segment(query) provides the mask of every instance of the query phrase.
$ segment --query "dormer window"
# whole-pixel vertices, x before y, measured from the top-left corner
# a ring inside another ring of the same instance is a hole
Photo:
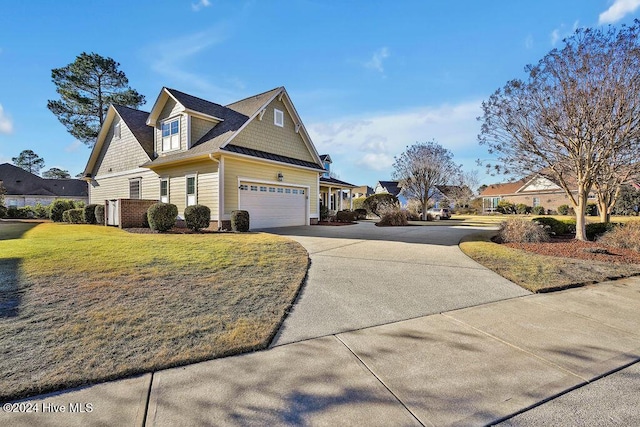
[[[328,178],[330,177],[330,165],[331,163],[327,161],[325,161],[324,164],[324,168],[326,172],[323,173],[323,177]]]
[[[276,109],[274,109],[274,123],[276,126],[283,127],[284,125],[284,116],[283,111]]]
[[[174,119],[163,122],[161,126],[162,132],[162,150],[167,151],[176,150],[180,148],[180,133],[179,118]]]

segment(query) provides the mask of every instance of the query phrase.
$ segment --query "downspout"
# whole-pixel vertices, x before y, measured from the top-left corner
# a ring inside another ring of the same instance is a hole
[[[218,164],[218,226],[220,230],[222,227],[222,219],[224,207],[223,204],[223,197],[224,193],[223,193],[222,189],[224,185],[224,177],[223,164],[220,159],[219,161],[213,157],[213,153],[210,153],[209,156],[210,159]]]

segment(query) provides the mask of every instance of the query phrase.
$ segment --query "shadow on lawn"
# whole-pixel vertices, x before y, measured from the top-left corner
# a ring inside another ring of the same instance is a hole
[[[0,223],[0,241],[5,240],[19,239],[28,231],[40,224],[40,222],[32,222],[10,221],[2,220]]]
[[[0,259],[0,318],[17,317],[21,300],[21,295],[18,289],[18,274],[20,262],[20,259],[14,258],[10,258],[8,259]]]

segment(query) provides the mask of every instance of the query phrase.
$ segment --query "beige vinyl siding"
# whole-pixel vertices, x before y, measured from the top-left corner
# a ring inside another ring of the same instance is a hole
[[[190,164],[161,169],[157,169],[158,176],[164,178],[169,178],[169,203],[175,204],[178,207],[179,215],[183,219],[186,205],[186,176],[194,175],[197,177],[196,182],[196,187],[197,203],[209,207],[211,211],[211,218],[218,220],[218,168],[217,163],[210,161],[197,162]],[[159,191],[159,177],[158,179],[158,190],[156,198],[160,198]]]
[[[142,164],[150,160],[144,150],[137,141],[132,133],[124,121],[121,120],[117,114],[112,122],[110,127],[100,154],[97,160],[95,170],[95,176],[109,174],[126,171],[138,168]],[[117,123],[120,123],[121,129],[121,138],[114,138],[114,128]]]
[[[264,115],[261,120],[257,117],[242,130],[231,142],[231,144],[307,161],[313,162],[315,161],[300,134],[295,132],[295,123],[289,114],[283,102],[274,99],[267,107]],[[284,112],[284,127],[280,127],[274,124],[274,108]]]
[[[224,156],[224,196],[225,200],[224,211],[224,215],[230,215],[231,211],[238,209],[238,177],[256,179],[256,180],[277,182],[277,173],[281,171],[284,177],[281,185],[291,184],[309,186],[310,217],[317,217],[318,185],[318,173],[283,165],[271,164],[265,162],[240,159]]]
[[[174,118],[179,118],[180,146],[180,150],[187,150],[187,115],[181,113],[183,106],[175,101],[170,97],[169,97],[158,118],[155,129],[155,145],[157,154],[162,154],[162,133],[161,124],[165,119]]]
[[[214,127],[216,123],[196,117],[191,116],[191,147],[195,143],[201,138],[210,130]]]
[[[129,180],[133,178],[141,178],[141,199],[159,200],[159,179],[157,174],[152,171],[134,171],[125,174],[103,178],[97,175],[95,179],[89,186],[89,203],[102,204],[106,200],[124,198],[129,198]]]

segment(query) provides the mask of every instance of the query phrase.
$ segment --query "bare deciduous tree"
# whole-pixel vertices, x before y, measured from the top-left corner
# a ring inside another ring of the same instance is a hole
[[[564,48],[551,50],[536,66],[527,66],[528,81],[513,80],[497,91],[483,105],[482,128],[478,140],[494,154],[506,173],[537,173],[543,170],[563,188],[574,207],[577,222],[576,239],[585,240],[585,212],[589,193],[596,184],[603,186],[607,168],[616,176],[620,171],[614,167],[614,160],[625,153],[640,161],[640,149],[637,144],[640,139],[640,22],[636,21],[634,25],[629,27],[598,29],[578,29],[573,36],[564,41]]]
[[[461,172],[460,166],[454,163],[452,153],[434,141],[423,143],[418,143],[406,149],[399,157],[395,157],[393,177],[398,180],[402,192],[405,196],[419,200],[422,205],[422,219],[426,220],[427,216],[426,212],[429,200],[433,197],[437,190],[436,186],[447,185],[457,181]]]

